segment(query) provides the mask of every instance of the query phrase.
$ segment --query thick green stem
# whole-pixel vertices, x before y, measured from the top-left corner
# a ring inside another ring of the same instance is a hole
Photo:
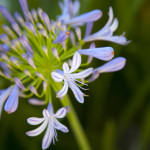
[[[78,143],[81,150],[91,150],[90,146],[88,142],[85,134],[78,118],[75,111],[73,106],[68,95],[66,95],[63,100],[61,100],[62,105],[65,106],[69,106],[71,111],[69,111],[71,112],[67,114],[69,122],[71,126],[73,132]],[[55,91],[56,89],[56,88],[61,89],[62,86],[60,84],[56,84],[58,85],[55,85]]]
[[[63,106],[67,106],[66,105],[70,107],[71,111],[72,112],[68,113],[68,119],[74,134],[77,141],[81,150],[91,150],[91,149],[87,140],[86,136],[80,123],[76,113],[71,102],[69,97],[67,95],[66,97],[65,95],[64,100],[62,100],[62,102]]]

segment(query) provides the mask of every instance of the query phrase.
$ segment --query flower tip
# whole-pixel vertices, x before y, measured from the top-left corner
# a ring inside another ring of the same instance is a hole
[[[10,114],[10,111],[5,111],[9,114]]]
[[[69,36],[69,31],[66,32],[67,36]]]

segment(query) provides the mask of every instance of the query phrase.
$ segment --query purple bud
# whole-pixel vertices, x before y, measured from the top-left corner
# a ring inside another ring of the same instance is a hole
[[[65,31],[61,32],[53,42],[55,44],[62,43],[67,39],[69,35],[69,31]]]
[[[36,67],[32,58],[28,55],[27,58],[28,63],[35,69],[36,69]]]
[[[93,22],[88,22],[86,25],[85,37],[89,36],[91,34],[93,26]]]
[[[46,30],[44,29],[42,29],[38,31],[45,37],[48,38],[48,35]]]
[[[8,25],[3,25],[2,27],[5,32],[11,37],[14,38],[15,36],[13,32],[10,27],[6,26]]]
[[[50,21],[48,15],[44,12],[41,13],[41,14],[46,26],[47,26],[48,31],[50,31]]]
[[[34,54],[33,50],[30,44],[28,43],[27,38],[25,35],[23,35],[20,37],[20,41],[25,48],[31,53]]]
[[[43,75],[41,73],[37,72],[36,71],[36,75],[42,79],[44,80],[45,79]]]
[[[54,56],[58,59],[59,59],[58,52],[56,48],[52,48],[52,52]]]
[[[14,80],[16,84],[17,84],[20,89],[25,90],[26,89],[22,83],[19,78],[15,77],[14,76]]]
[[[37,23],[38,19],[37,13],[35,9],[32,9],[31,12],[32,16]]]
[[[22,14],[20,14],[17,12],[16,11],[14,15],[16,19],[20,24],[20,25],[24,26],[24,21],[21,15]]]
[[[4,6],[0,5],[0,10],[5,17],[10,23],[15,22],[14,18],[12,16],[9,12]]]
[[[41,100],[34,98],[30,98],[28,101],[29,103],[33,105],[40,106],[45,105],[45,102]]]
[[[12,27],[19,36],[21,36],[21,32],[19,26],[16,22],[14,22],[10,25],[12,25]]]
[[[36,36],[37,34],[36,30],[34,26],[31,22],[27,22],[26,24],[25,22],[25,26],[29,29],[28,30],[34,34]]]
[[[28,21],[28,16],[27,16],[29,9],[28,11],[28,7],[27,0],[19,0],[23,13],[26,20]]]
[[[5,43],[9,44],[10,41],[9,40],[8,36],[5,34],[1,34],[0,37],[0,41],[4,42]]]
[[[42,48],[45,54],[48,55],[48,51],[46,46],[44,46],[46,45],[42,46]]]
[[[76,27],[75,29],[79,42],[81,39],[81,29],[78,27]]]
[[[11,56],[10,58],[11,62],[15,64],[17,67],[19,65],[18,60],[16,57]]]
[[[37,91],[34,86],[31,86],[29,87],[30,91],[36,95],[38,95]]]
[[[43,25],[40,23],[36,23],[36,26],[40,29],[44,29]]]

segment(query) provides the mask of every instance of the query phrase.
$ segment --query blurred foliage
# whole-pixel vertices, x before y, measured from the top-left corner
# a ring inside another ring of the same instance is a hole
[[[103,17],[94,24],[93,32],[97,31],[104,25],[108,18],[108,10],[109,6],[113,7],[115,16],[119,19],[119,27],[116,34],[122,34],[125,30],[127,38],[131,40],[130,44],[126,46],[120,46],[108,42],[96,41],[97,48],[99,46],[112,46],[115,50],[115,56],[122,56],[127,58],[127,63],[125,68],[121,71],[114,73],[106,74],[102,74],[96,82],[89,84],[90,89],[89,93],[90,97],[86,99],[84,105],[80,104],[72,97],[72,100],[79,117],[93,150],[150,150],[150,72],[150,0],[81,0],[81,5],[80,14],[95,9],[101,9],[103,12]],[[32,149],[41,150],[41,141],[44,134],[41,135],[34,138],[26,137],[25,132],[33,128],[26,123],[26,118],[33,116],[41,116],[41,111],[44,107],[37,107],[31,106],[24,100],[20,99],[19,107],[16,113],[9,115],[3,112],[0,124],[0,150],[7,150],[11,149],[20,150],[30,150]],[[55,19],[57,15],[61,13],[58,4],[58,0],[28,0],[29,6],[31,8],[35,8],[40,7],[48,13],[51,19]],[[49,148],[53,150],[61,150],[65,149],[70,150],[75,150],[79,149],[75,139],[71,130],[68,134],[63,134],[58,131],[58,138],[59,142]],[[16,11],[22,12],[21,11],[18,0],[0,0],[0,4],[6,6],[12,14]],[[5,80],[0,77],[0,89],[5,88],[10,84]],[[95,67],[101,65],[103,62],[96,60],[91,64]],[[0,24],[4,24],[6,20],[1,16]],[[69,123],[65,120],[62,122],[69,127]],[[72,96],[71,92],[69,96]]]

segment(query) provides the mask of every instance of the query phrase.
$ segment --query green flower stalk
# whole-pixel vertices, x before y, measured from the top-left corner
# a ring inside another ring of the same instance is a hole
[[[24,18],[17,11],[15,14],[15,20],[5,7],[0,6],[0,10],[5,17],[9,22],[11,26],[3,25],[2,27],[5,33],[0,35],[0,51],[1,55],[0,62],[0,75],[8,80],[12,82],[11,86],[4,90],[0,90],[0,116],[4,105],[5,110],[9,115],[17,110],[19,102],[19,97],[26,98],[31,105],[48,105],[47,109],[43,110],[43,118],[32,117],[27,120],[30,125],[37,125],[41,124],[41,126],[34,130],[27,132],[27,136],[36,136],[43,132],[47,128],[45,135],[42,142],[42,149],[46,149],[50,146],[51,142],[57,140],[57,134],[56,130],[59,130],[63,132],[68,132],[68,128],[61,124],[57,119],[64,118],[67,114],[70,123],[75,134],[81,149],[89,150],[90,148],[86,139],[86,138],[75,113],[75,111],[67,95],[69,88],[71,89],[76,100],[80,103],[84,103],[84,97],[87,96],[82,90],[88,90],[82,86],[87,86],[87,83],[95,80],[101,73],[108,72],[112,72],[120,70],[125,66],[126,59],[122,57],[118,57],[112,60],[111,60],[114,56],[114,51],[112,47],[105,47],[97,48],[92,42],[89,49],[82,49],[82,46],[87,42],[97,40],[104,40],[113,42],[124,45],[128,43],[124,35],[120,36],[114,36],[113,33],[118,27],[118,20],[113,18],[113,12],[111,6],[109,10],[109,19],[105,26],[100,30],[97,33],[91,34],[93,25],[93,23],[102,17],[102,12],[99,10],[94,10],[84,14],[77,16],[80,5],[79,1],[64,0],[64,3],[60,2],[59,4],[62,11],[62,14],[58,16],[56,21],[50,20],[46,12],[45,12],[39,7],[38,10],[32,9],[30,12],[26,0],[19,0],[23,12]],[[54,115],[52,103],[52,93],[55,92],[63,106]],[[103,65],[94,69],[90,67],[86,68],[91,62],[93,58],[96,58],[105,61],[110,61]],[[84,38],[83,39],[80,27],[86,24],[86,29]],[[88,56],[87,62],[82,63],[82,55]],[[88,79],[84,79],[91,75],[93,75]]]

